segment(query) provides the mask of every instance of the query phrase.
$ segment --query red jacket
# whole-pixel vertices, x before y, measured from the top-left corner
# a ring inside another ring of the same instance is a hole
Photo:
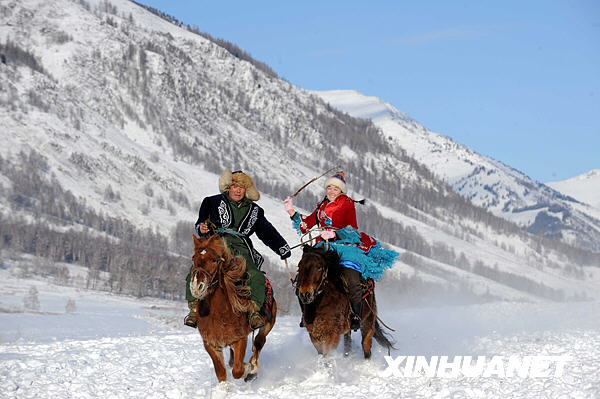
[[[354,201],[344,194],[340,194],[332,203],[327,198],[319,204],[317,209],[312,214],[305,216],[300,214],[300,224],[299,226],[301,233],[305,233],[318,223],[319,227],[334,230],[338,230],[343,229],[349,226],[358,231]],[[359,231],[360,243],[357,243],[358,248],[365,252],[369,252],[371,248],[378,243],[373,237]],[[323,240],[318,236],[317,242]]]
[[[344,228],[348,226],[358,229],[356,218],[356,213],[354,201],[343,193],[332,202],[326,199],[320,203],[317,209],[311,214],[307,216],[300,215],[301,220],[300,227],[301,232],[304,233],[314,226],[318,223],[320,227],[335,230]]]

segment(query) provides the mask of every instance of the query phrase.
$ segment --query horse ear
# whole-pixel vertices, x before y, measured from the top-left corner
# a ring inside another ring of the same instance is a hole
[[[303,253],[306,253],[311,252],[312,248],[312,247],[307,244],[303,245]]]
[[[200,243],[200,239],[194,234],[192,234],[194,245],[196,249],[198,247]]]
[[[333,265],[337,265],[339,262],[339,256],[335,250],[329,250],[324,253],[324,257],[327,263]]]

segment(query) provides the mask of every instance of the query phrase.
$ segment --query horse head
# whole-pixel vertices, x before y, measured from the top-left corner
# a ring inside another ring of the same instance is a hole
[[[305,245],[303,249],[303,254],[298,266],[298,272],[296,278],[297,295],[303,304],[311,304],[322,291],[324,284],[328,277],[328,271],[339,264],[339,257],[335,251],[330,251],[320,248],[315,248]]]
[[[194,248],[194,254],[192,258],[193,264],[191,274],[190,290],[194,297],[201,300],[207,296],[211,288],[218,284],[223,265],[230,260],[231,256],[228,252],[224,242],[220,236],[215,234],[207,238],[198,238],[193,234]]]

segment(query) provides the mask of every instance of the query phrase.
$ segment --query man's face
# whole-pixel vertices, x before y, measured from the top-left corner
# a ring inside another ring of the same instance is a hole
[[[230,198],[236,202],[237,202],[241,201],[244,197],[246,193],[246,188],[240,186],[236,184],[234,184],[229,187],[228,194]]]

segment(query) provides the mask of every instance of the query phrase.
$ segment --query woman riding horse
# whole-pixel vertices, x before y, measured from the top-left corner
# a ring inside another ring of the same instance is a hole
[[[291,254],[289,246],[285,240],[266,218],[263,209],[255,203],[261,196],[250,177],[241,171],[232,172],[226,169],[220,177],[219,182],[219,188],[222,194],[206,197],[202,202],[196,224],[196,231],[201,238],[209,236],[209,230],[208,221],[216,227],[233,256],[242,256],[246,261],[247,284],[251,291],[251,298],[255,306],[255,310],[248,315],[250,325],[253,329],[261,327],[265,322],[265,310],[260,312],[266,299],[265,286],[265,275],[260,269],[264,259],[259,252],[254,249],[250,236],[255,232],[261,241],[279,255],[282,260],[288,258]],[[190,291],[190,273],[186,279],[186,298],[188,302],[190,311],[184,320],[184,324],[191,327],[196,327],[198,316],[197,310],[198,302]]]
[[[348,295],[352,310],[351,329],[355,331],[360,328],[362,309],[362,293],[361,277],[368,278],[380,279],[384,270],[392,266],[399,253],[381,247],[378,241],[364,233],[358,231],[356,216],[355,201],[346,195],[347,191],[344,172],[338,172],[325,181],[326,197],[318,203],[315,210],[309,215],[302,215],[295,211],[290,196],[284,202],[285,208],[292,220],[295,229],[302,235],[316,225],[322,230],[315,246],[323,246],[323,240],[327,240],[329,244],[340,256],[340,265],[344,267],[342,273],[348,289]]]

